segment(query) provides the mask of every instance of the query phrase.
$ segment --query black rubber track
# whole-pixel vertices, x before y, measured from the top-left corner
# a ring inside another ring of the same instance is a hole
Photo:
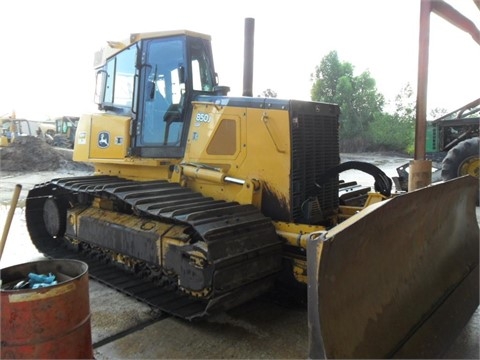
[[[160,310],[185,319],[192,319],[205,316],[211,313],[227,309],[269,290],[280,268],[281,258],[281,243],[277,236],[271,220],[263,216],[254,206],[216,200],[203,196],[177,184],[161,181],[138,182],[111,176],[89,176],[55,179],[47,183],[36,185],[28,194],[26,204],[27,227],[33,242],[39,251],[51,258],[69,258],[81,260],[88,264],[90,276],[94,279]],[[228,291],[217,291],[209,300],[201,300],[186,295],[170,284],[161,287],[148,278],[120,268],[95,256],[77,251],[69,242],[51,237],[46,231],[43,219],[43,205],[48,197],[53,197],[65,203],[79,202],[96,197],[107,198],[116,202],[139,216],[145,216],[169,223],[177,223],[191,226],[192,238],[203,239],[208,245],[210,262],[215,263],[217,278],[223,278],[233,271],[242,271],[254,264],[262,267],[258,277],[240,286],[230,288],[226,287]],[[231,248],[236,249],[233,257]],[[227,246],[230,252],[224,251]]]

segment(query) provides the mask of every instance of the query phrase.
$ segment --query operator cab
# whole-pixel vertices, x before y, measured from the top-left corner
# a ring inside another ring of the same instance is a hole
[[[192,108],[189,104],[200,94],[219,94],[226,95],[227,88],[218,86],[217,78],[214,68],[210,36],[188,31],[159,33],[131,34],[129,46],[119,43],[108,43],[116,52],[104,60],[96,69],[96,83],[95,102],[101,110],[119,115],[127,115],[132,117],[132,125],[131,154],[143,157],[178,158],[183,156]]]

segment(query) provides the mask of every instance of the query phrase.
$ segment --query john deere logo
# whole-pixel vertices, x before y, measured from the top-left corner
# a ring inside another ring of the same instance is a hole
[[[104,132],[100,132],[98,136],[98,146],[101,148],[106,148],[109,146],[110,142],[110,137],[108,132],[102,131]]]

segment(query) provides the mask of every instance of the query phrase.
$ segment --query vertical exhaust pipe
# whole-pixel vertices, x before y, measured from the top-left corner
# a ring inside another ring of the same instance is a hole
[[[246,18],[245,21],[244,44],[244,62],[243,85],[243,96],[253,97],[253,70],[254,48],[254,30],[255,20],[252,18]]]

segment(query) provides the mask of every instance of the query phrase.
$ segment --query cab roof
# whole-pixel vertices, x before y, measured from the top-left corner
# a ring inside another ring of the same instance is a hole
[[[188,30],[172,30],[168,31],[147,32],[143,33],[131,33],[130,38],[122,41],[107,41],[107,46],[101,49],[94,54],[94,67],[96,68],[104,64],[107,59],[127,47],[134,43],[144,39],[159,38],[181,35],[199,38],[209,41],[211,41],[211,36],[206,34],[201,33]]]
[[[143,33],[134,33],[130,35],[130,44],[143,39],[162,37],[166,37],[178,35],[184,35],[193,37],[202,38],[206,40],[211,40],[211,36],[203,33],[195,32],[188,30],[172,30],[170,31],[149,32]]]

